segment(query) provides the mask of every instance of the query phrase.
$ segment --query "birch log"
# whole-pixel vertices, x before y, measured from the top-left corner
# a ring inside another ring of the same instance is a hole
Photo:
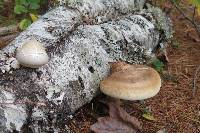
[[[22,33],[8,46],[0,51],[0,99],[1,103],[0,110],[0,131],[4,133],[14,131],[39,133],[44,132],[69,132],[65,125],[68,118],[77,109],[86,103],[90,102],[93,97],[98,93],[99,82],[109,74],[109,67],[108,62],[112,61],[121,60],[131,63],[143,63],[153,55],[153,50],[164,40],[170,38],[171,34],[169,22],[167,18],[161,11],[156,8],[142,9],[144,2],[143,0],[97,0],[89,0],[87,1],[68,1],[68,7],[60,6],[50,11],[43,16],[36,22],[31,25],[27,30]],[[15,53],[17,48],[22,46],[24,41],[34,38],[41,42],[47,50],[50,60],[47,64],[37,69],[26,68],[19,65],[15,57]],[[94,20],[92,26],[82,22],[86,20],[85,19]],[[159,15],[154,14],[155,9]],[[160,32],[162,30],[165,32]]]

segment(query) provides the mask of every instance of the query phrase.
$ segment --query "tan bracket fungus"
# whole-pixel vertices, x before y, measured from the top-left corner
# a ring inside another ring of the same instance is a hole
[[[21,47],[17,49],[16,58],[20,64],[26,67],[35,68],[41,67],[42,66],[48,63],[49,58],[46,52],[44,47],[43,47],[41,43],[34,39],[30,40],[29,40],[25,42],[22,46],[23,47]]]
[[[131,65],[127,64],[123,62],[113,62],[115,63],[110,63],[111,67],[111,74],[100,83],[100,90],[105,94],[112,97],[113,102],[110,102],[108,105],[110,111],[113,107],[116,110],[122,119],[122,120],[126,120],[126,118],[129,118],[134,121],[135,124],[133,126],[134,130],[137,129],[140,133],[142,128],[141,124],[138,119],[134,117],[127,113],[124,109],[120,107],[120,99],[127,100],[141,100],[146,99],[152,97],[158,93],[160,89],[161,85],[161,79],[157,71],[156,72],[153,68],[143,65],[135,65],[137,64]],[[122,113],[127,115],[123,116],[125,115],[120,115]],[[110,117],[112,117],[111,114]]]
[[[149,98],[154,96],[159,92],[161,85],[161,79],[157,71],[156,72],[153,68],[143,65],[135,65],[137,64],[131,65],[123,63],[115,63],[111,65],[112,72],[110,76],[109,76],[101,82],[100,86],[100,90],[107,95],[112,97],[114,98],[128,100],[141,100]]]

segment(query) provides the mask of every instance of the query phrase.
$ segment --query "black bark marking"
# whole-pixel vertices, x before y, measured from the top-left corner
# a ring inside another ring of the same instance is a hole
[[[91,73],[94,73],[95,70],[94,69],[92,66],[89,66],[88,69]]]
[[[80,85],[82,89],[85,89],[83,81],[81,77],[79,76],[78,78]]]

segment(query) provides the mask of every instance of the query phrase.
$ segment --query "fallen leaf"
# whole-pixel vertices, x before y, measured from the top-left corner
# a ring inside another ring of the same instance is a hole
[[[117,119],[114,119],[110,117],[100,117],[102,118],[98,118],[98,122],[91,126],[90,129],[96,133],[138,133],[136,132],[138,131],[133,128],[128,124],[124,122]]]
[[[28,14],[30,15],[32,21],[34,22],[38,20],[38,15],[32,13]]]
[[[149,113],[145,113],[141,116],[148,120],[155,121],[156,120],[152,114]]]
[[[108,105],[109,105],[109,113],[110,117],[123,121],[130,124],[135,128],[140,130],[141,129],[142,129],[141,125],[137,118],[130,115],[122,108],[121,108],[119,103],[110,102]]]
[[[137,118],[130,116],[125,110],[121,108],[119,104],[114,102],[112,102],[108,104],[109,108],[109,113],[110,117],[104,117],[98,118],[98,122],[94,124],[89,128],[96,133],[140,133],[141,127],[140,123]]]

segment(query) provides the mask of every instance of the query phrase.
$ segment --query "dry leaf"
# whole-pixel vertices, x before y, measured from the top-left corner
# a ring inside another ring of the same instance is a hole
[[[120,107],[120,105],[113,102],[112,102],[108,104],[109,106],[109,113],[110,117],[103,117],[99,118],[97,123],[94,124],[89,128],[96,133],[140,133],[141,127],[140,123],[137,118],[131,116],[124,110]]]
[[[30,16],[32,21],[34,22],[38,20],[38,15],[31,13],[29,13]]]
[[[138,133],[136,132],[138,131],[133,128],[128,124],[124,122],[117,119],[114,119],[110,117],[101,117],[103,118],[98,118],[98,122],[91,126],[90,129],[96,133]]]
[[[156,120],[153,115],[148,113],[144,113],[142,116],[146,119],[148,120],[155,121],[156,121]]]
[[[109,114],[111,118],[114,118],[125,122],[130,124],[135,128],[141,130],[142,128],[140,123],[137,118],[134,117],[130,115],[122,108],[121,108],[119,103],[117,104],[113,102],[111,102],[107,105],[109,105]]]

